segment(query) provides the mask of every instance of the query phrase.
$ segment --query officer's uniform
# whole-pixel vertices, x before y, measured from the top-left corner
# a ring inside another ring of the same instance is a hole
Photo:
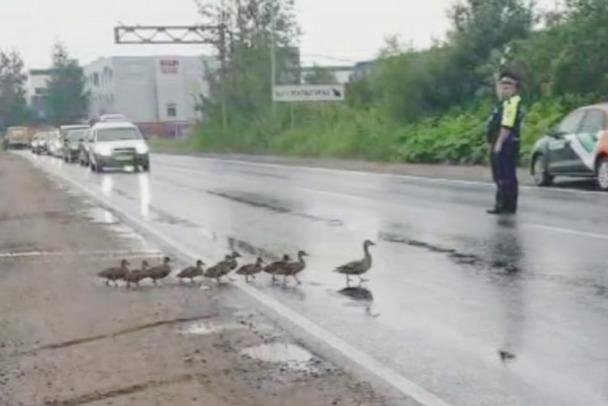
[[[491,155],[491,162],[493,179],[497,186],[495,209],[501,212],[515,212],[517,208],[518,192],[518,181],[516,173],[518,159],[520,147],[520,138],[521,126],[523,119],[523,111],[521,107],[521,98],[518,94],[497,104],[489,120],[486,137],[492,148]],[[506,128],[510,130],[509,137],[505,140],[499,153],[494,153],[494,148],[501,128]]]

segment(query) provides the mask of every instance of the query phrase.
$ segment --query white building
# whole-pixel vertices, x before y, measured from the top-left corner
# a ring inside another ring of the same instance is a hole
[[[204,58],[197,56],[154,56],[150,57],[116,57],[102,58],[83,66],[86,82],[86,86],[90,94],[90,117],[96,117],[108,113],[117,113],[126,115],[132,122],[139,124],[191,122],[201,117],[195,108],[200,94],[207,94],[208,89],[203,80]]]
[[[26,84],[25,88],[26,92],[26,100],[28,105],[34,112],[38,118],[43,119],[48,117],[48,106],[44,97],[47,91],[47,83],[50,78],[53,69],[33,69],[28,71]]]

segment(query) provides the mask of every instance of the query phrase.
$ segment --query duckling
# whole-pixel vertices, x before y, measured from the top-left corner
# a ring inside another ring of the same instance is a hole
[[[298,261],[292,262],[288,262],[275,273],[277,275],[283,275],[284,279],[284,286],[286,283],[287,277],[291,276],[295,278],[298,284],[301,284],[301,281],[297,278],[297,274],[304,270],[306,266],[304,259],[305,256],[309,256],[309,254],[304,251],[298,251]]]
[[[146,273],[146,277],[152,278],[154,285],[157,285],[157,281],[165,278],[170,275],[171,271],[171,266],[168,264],[172,261],[169,257],[165,256],[163,259],[163,265],[158,265],[149,269]]]
[[[237,258],[241,257],[241,256],[238,252],[234,252],[228,256],[229,258],[224,262],[226,262],[226,266],[222,268],[219,274],[219,277],[226,276],[232,271],[236,269],[238,265]],[[231,281],[235,281],[229,277],[227,278]]]
[[[364,254],[364,258],[361,260],[353,261],[344,265],[337,267],[334,271],[346,275],[347,285],[348,286],[350,282],[350,275],[355,275],[359,277],[360,283],[367,281],[360,276],[367,272],[371,268],[372,264],[372,259],[371,255],[369,251],[369,247],[376,245],[371,241],[365,240],[363,244]]]
[[[221,284],[221,277],[228,273],[229,269],[232,264],[231,260],[233,259],[233,255],[229,254],[224,257],[224,259],[213,266],[208,268],[204,273],[204,276],[211,279],[216,279],[219,284]]]
[[[290,256],[286,254],[285,253],[281,261],[276,261],[266,266],[263,270],[263,271],[272,275],[272,281],[274,282],[276,279],[276,272],[284,268],[287,263],[291,260]]]
[[[138,288],[140,281],[149,277],[147,273],[149,265],[147,261],[143,259],[141,269],[129,271],[123,278],[127,283],[127,287],[128,289],[133,282]]]
[[[194,283],[194,279],[199,276],[203,276],[203,271],[202,266],[203,268],[204,262],[200,259],[196,261],[196,266],[190,266],[182,270],[177,276],[181,284],[183,278],[189,278],[191,281],[191,283]]]
[[[115,286],[118,286],[117,280],[123,279],[126,274],[127,276],[129,262],[125,259],[120,260],[120,267],[113,267],[103,270],[96,275],[100,277],[106,279],[106,285],[109,286],[109,282],[112,281],[114,282]]]
[[[264,263],[263,259],[260,257],[258,257],[256,262],[254,263],[241,266],[236,272],[237,274],[241,275],[245,275],[246,282],[249,282],[251,276],[255,280],[255,275],[261,272],[263,268],[262,267]]]
[[[241,256],[238,252],[234,251],[231,255],[228,256],[231,257],[227,260],[228,264],[228,272],[229,272],[237,268],[238,264],[236,258],[240,258]]]

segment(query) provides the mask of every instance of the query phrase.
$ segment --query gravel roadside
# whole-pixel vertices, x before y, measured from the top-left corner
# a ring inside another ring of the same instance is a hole
[[[0,276],[0,406],[157,405],[264,405],[381,405],[391,403],[349,372],[308,351],[297,340],[239,298],[238,292],[228,286],[203,290],[198,286],[182,286],[172,278],[158,287],[146,283],[140,290],[108,287],[94,276],[101,269],[115,265],[125,250],[124,243],[110,230],[81,216],[82,202],[69,196],[56,184],[35,169],[25,160],[10,154],[0,154]],[[144,257],[157,264],[160,254],[142,254],[135,250],[129,256],[131,263],[137,266]]]

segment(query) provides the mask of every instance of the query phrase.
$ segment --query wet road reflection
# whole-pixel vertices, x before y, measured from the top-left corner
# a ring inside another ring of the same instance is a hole
[[[102,193],[107,197],[111,197],[113,188],[113,180],[112,175],[107,174],[103,175],[102,174],[101,189]]]
[[[147,220],[151,227],[200,255],[208,264],[217,262],[231,249],[241,252],[243,264],[261,256],[272,261],[302,249],[312,254],[301,276],[302,285],[272,284],[268,275],[259,275],[252,285],[454,405],[476,406],[495,405],[608,405],[608,345],[608,298],[601,288],[608,285],[606,240],[592,236],[608,231],[608,198],[602,195],[523,190],[521,213],[515,218],[495,218],[484,214],[493,197],[489,186],[380,176],[249,165],[185,157],[154,156],[154,174],[121,174],[87,175],[79,166],[52,167],[51,161],[39,160],[51,170],[57,170],[111,199],[113,203],[131,215]],[[366,239],[375,240],[372,268],[366,276],[370,282],[346,287],[343,275],[332,272],[336,266],[362,257],[361,244]],[[516,355],[508,365],[501,362],[499,350]],[[218,295],[231,289],[227,286],[209,290]],[[577,230],[577,234],[559,230]]]
[[[151,201],[150,186],[148,174],[138,174],[139,194],[140,206],[141,214],[145,219],[149,219],[150,213],[150,205]]]
[[[516,219],[511,218],[497,218],[496,227],[489,237],[489,257],[493,265],[499,265],[495,272],[496,304],[501,310],[502,315],[503,337],[498,351],[503,360],[514,360],[516,355],[521,349],[524,329],[526,322],[525,284],[522,277],[524,262],[524,252],[520,235],[521,229],[517,227]]]

